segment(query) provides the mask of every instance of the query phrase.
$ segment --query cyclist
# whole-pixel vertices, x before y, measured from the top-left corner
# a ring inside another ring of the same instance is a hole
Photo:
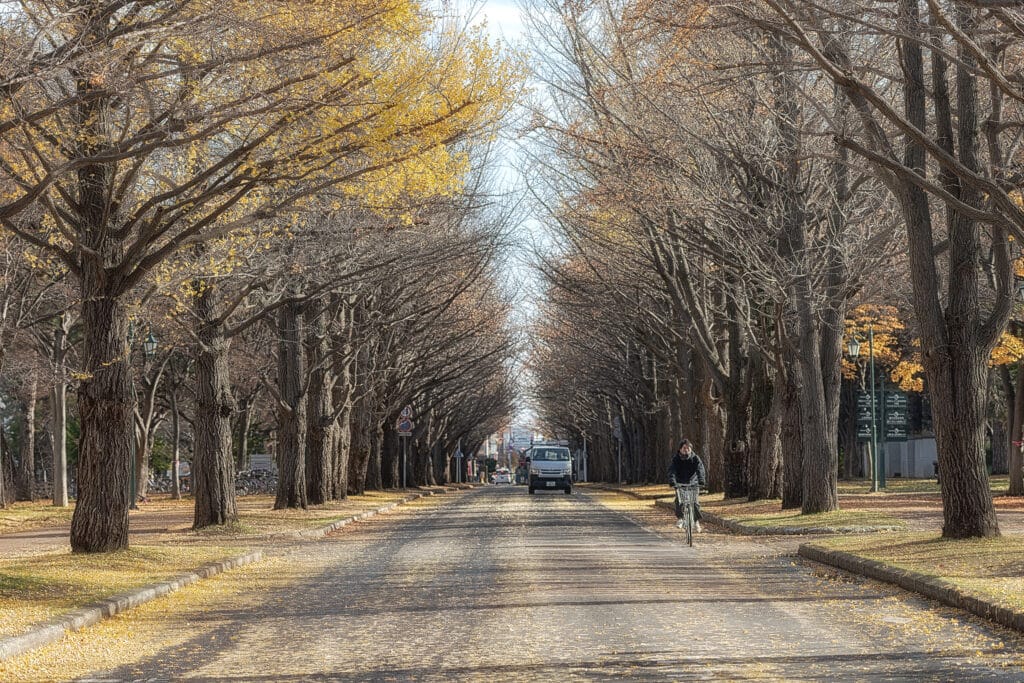
[[[700,458],[693,449],[690,441],[684,438],[680,443],[677,451],[674,455],[668,473],[669,484],[673,487],[697,483],[702,487],[706,486],[707,479],[704,465]],[[694,503],[694,531],[701,532],[700,520],[702,516],[698,502]],[[678,528],[683,526],[683,512],[677,495],[675,507]]]

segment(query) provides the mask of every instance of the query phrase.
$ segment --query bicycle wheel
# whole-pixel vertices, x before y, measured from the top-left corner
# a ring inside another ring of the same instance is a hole
[[[684,509],[684,526],[686,534],[686,539],[688,546],[693,546],[693,511],[691,505],[687,504]]]

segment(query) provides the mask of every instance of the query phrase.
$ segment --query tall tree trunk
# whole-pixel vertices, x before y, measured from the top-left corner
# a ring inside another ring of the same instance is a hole
[[[726,414],[726,426],[724,464],[725,462],[725,498],[745,497],[748,493],[747,470],[747,461],[749,450],[749,428],[750,406],[749,385],[747,381],[750,360],[747,354],[745,334],[743,330],[735,297],[729,294],[727,305],[729,338],[729,380],[724,389],[724,407]]]
[[[707,460],[708,487],[709,491],[715,493],[724,491],[725,481],[724,459],[725,439],[725,428],[720,407],[714,397],[714,383],[712,378],[696,357],[694,359],[693,369],[694,379],[693,386],[697,401],[696,405],[699,411],[700,443]]]
[[[307,355],[309,371],[309,383],[307,403],[307,434],[305,458],[308,497],[310,504],[319,505],[331,499],[334,480],[336,421],[333,393],[334,382],[330,344],[327,331],[327,309],[317,299],[306,304],[306,333],[305,348]]]
[[[402,488],[402,469],[404,450],[408,445],[402,442],[410,437],[399,438],[393,426],[389,421],[381,421],[379,428],[382,433],[380,454],[380,470],[383,489]]]
[[[990,423],[991,431],[990,442],[992,454],[992,474],[1008,474],[1008,458],[1006,422],[1001,420],[992,420]]]
[[[800,388],[793,361],[784,363],[785,377],[781,389],[782,430],[780,435],[783,455],[783,509],[793,509],[802,507],[804,484],[803,479],[802,424],[800,400]]]
[[[386,437],[384,422],[374,419],[371,424],[370,441],[365,487],[372,490],[381,490],[385,488],[383,461]],[[393,486],[394,478],[392,473],[386,483]]]
[[[37,389],[38,381],[35,372],[31,371],[22,388],[19,404],[19,461],[16,484],[18,500],[29,501],[35,501],[35,416],[37,401]]]
[[[1009,485],[1008,496],[1024,496],[1024,457],[1022,457],[1022,441],[1024,441],[1024,363],[1018,362],[1016,381],[1016,387],[1013,393],[1014,399],[1011,410],[1011,433],[1009,439],[1009,460],[1008,464],[1009,476]]]
[[[353,382],[353,368],[355,352],[352,342],[353,329],[352,308],[339,299],[332,306],[337,312],[336,319],[342,329],[335,338],[330,350],[335,381],[333,389],[333,407],[337,411],[332,470],[334,474],[331,490],[331,497],[335,499],[344,499],[348,493],[350,477],[350,456],[353,438],[352,432],[353,396],[355,389]]]
[[[70,325],[70,316],[65,313],[59,318],[55,331],[53,343],[53,357],[56,379],[51,391],[51,439],[53,447],[53,505],[59,507],[67,507],[69,503],[68,491],[67,452],[67,384],[65,378],[68,329]]]
[[[172,499],[176,500],[180,500],[182,496],[181,492],[180,469],[180,443],[181,437],[180,414],[180,410],[178,402],[178,388],[175,384],[170,393],[171,414],[172,426]]]
[[[984,458],[985,382],[989,354],[1005,325],[1011,310],[1007,304],[1012,277],[1006,278],[1005,291],[996,291],[997,302],[987,321],[980,318],[979,269],[982,257],[978,222],[947,205],[947,261],[950,274],[945,311],[941,303],[929,198],[921,188],[903,181],[897,193],[908,231],[909,259],[915,311],[921,331],[922,355],[932,403],[944,515],[943,536],[956,538],[994,536],[999,534]],[[907,121],[921,131],[928,131],[928,102],[920,37],[928,30],[921,22],[917,0],[900,0],[898,7],[906,38],[900,38],[900,59],[904,77],[904,108]],[[978,137],[977,100],[974,57],[961,48],[956,73],[956,121],[960,163],[975,172],[981,172],[977,157]],[[933,50],[933,109],[939,144],[952,154],[953,115],[946,83],[943,55]],[[906,136],[904,164],[922,174],[926,174],[926,151],[912,136]],[[976,190],[959,184],[943,172],[941,180],[960,202],[972,207],[981,206],[982,199]],[[993,226],[993,252],[999,260],[1009,261],[1008,246],[999,226]],[[958,4],[954,8],[959,25],[970,34],[973,12]],[[1008,263],[1001,263],[996,270],[1009,271]]]
[[[778,471],[781,467],[781,458],[779,437],[781,429],[781,410],[777,407],[778,399],[775,395],[774,387],[776,383],[770,375],[768,365],[760,353],[751,359],[750,379],[752,383],[751,394],[751,449],[748,473],[748,499],[752,501],[775,498],[782,494],[775,487],[778,477]]]
[[[809,300],[803,298],[800,303],[800,354],[799,371],[801,375],[800,408],[801,416],[803,463],[803,493],[802,512],[806,514],[832,511],[838,508],[837,478],[838,474],[837,439],[832,439],[836,431],[830,427],[826,401],[819,337],[819,322],[813,314]]]
[[[130,459],[134,409],[131,385],[132,380],[128,357],[127,332],[128,322],[124,306],[118,297],[107,293],[104,288],[105,272],[100,268],[86,267],[81,284],[82,295],[83,367],[87,378],[79,385],[77,402],[80,425],[79,454],[76,471],[77,499],[72,519],[70,541],[74,552],[108,552],[128,547],[128,513],[131,496],[129,485],[131,463]]]
[[[223,525],[237,520],[234,464],[231,446],[231,422],[234,406],[229,374],[228,356],[230,341],[224,336],[223,323],[214,313],[214,289],[208,286],[199,296],[196,302],[197,318],[200,324],[195,354],[195,417],[194,452],[191,475],[195,514],[193,528],[198,529],[213,525]]]
[[[349,460],[349,475],[348,494],[353,495],[362,495],[367,488],[368,471],[372,446],[372,438],[370,432],[370,423],[365,411],[365,399],[361,398],[353,407],[349,419],[349,430],[351,437]]]
[[[0,509],[6,508],[9,504],[13,502],[13,496],[11,496],[11,477],[9,476],[10,466],[10,459],[7,454],[7,442],[4,429],[0,423]]]
[[[235,419],[235,436],[234,441],[237,471],[249,470],[249,434],[252,424],[252,416],[254,404],[253,396],[246,396],[238,404],[238,413]]]
[[[278,487],[274,509],[293,508],[307,509],[308,505],[305,465],[306,449],[306,397],[302,384],[304,378],[302,352],[301,314],[298,303],[291,303],[280,308],[278,315],[279,352],[278,357],[278,381],[279,403],[278,417],[279,471]]]
[[[334,459],[333,469],[334,477],[331,489],[331,498],[337,500],[345,499],[349,491],[349,481],[350,459],[352,440],[351,407],[344,407],[340,411],[336,426],[333,455]]]

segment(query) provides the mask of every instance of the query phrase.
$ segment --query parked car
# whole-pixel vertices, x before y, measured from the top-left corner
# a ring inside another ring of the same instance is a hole
[[[500,470],[495,473],[494,478],[494,484],[512,484],[512,478],[510,473],[506,470],[504,471]]]

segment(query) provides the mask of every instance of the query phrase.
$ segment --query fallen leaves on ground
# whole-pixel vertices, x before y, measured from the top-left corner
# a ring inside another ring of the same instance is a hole
[[[872,537],[864,536],[838,537],[816,540],[813,545],[840,551],[948,582],[966,593],[1015,610],[1024,610],[1024,537],[1013,536],[979,539],[946,539],[925,533],[898,533]]]
[[[34,624],[113,595],[166,580],[215,561],[242,554],[244,550],[236,547],[213,546],[191,547],[190,546],[138,546],[125,550],[102,554],[76,554],[61,552],[0,562],[0,638],[24,633]]]

